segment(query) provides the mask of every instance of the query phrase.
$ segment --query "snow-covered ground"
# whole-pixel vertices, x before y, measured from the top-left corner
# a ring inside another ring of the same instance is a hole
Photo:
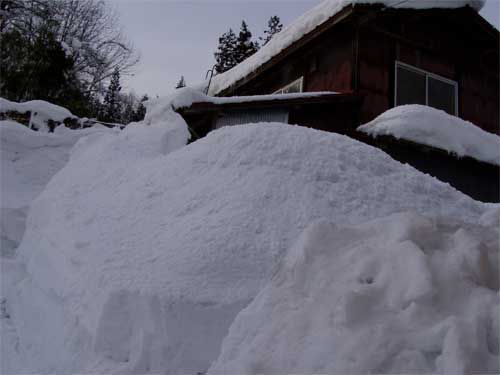
[[[498,206],[474,201],[448,185],[397,162],[379,150],[340,135],[284,124],[255,124],[222,128],[185,147],[189,134],[182,118],[172,111],[174,100],[150,101],[145,122],[127,126],[123,131],[91,131],[84,138],[63,127],[53,135],[37,133],[15,123],[1,123],[0,134],[10,148],[2,153],[2,190],[4,163],[11,177],[2,192],[2,208],[30,207],[25,234],[16,250],[21,233],[7,228],[6,238],[13,239],[8,259],[3,258],[2,291],[5,300],[2,318],[2,373],[137,373],[194,374],[198,372],[231,373],[342,371],[436,371],[460,373],[493,371],[498,355],[498,266]],[[54,164],[42,162],[51,151],[61,155]],[[11,223],[9,212],[4,223]]]
[[[33,131],[22,125],[12,121],[0,121],[0,266],[1,272],[0,287],[0,361],[2,374],[8,374],[9,370],[16,369],[15,374],[23,370],[32,371],[32,368],[23,368],[23,362],[19,352],[19,343],[17,333],[10,317],[10,307],[5,299],[7,294],[14,291],[16,283],[27,276],[24,269],[24,265],[16,259],[15,252],[24,233],[26,220],[30,204],[37,195],[41,193],[52,176],[64,166],[69,159],[71,149],[80,138],[91,135],[96,136],[105,132],[114,132],[104,127],[97,127],[74,131],[63,127],[56,129],[55,134],[51,134]]]
[[[359,127],[358,130],[375,137],[382,135],[389,135],[397,138],[431,146],[447,151],[460,157],[467,156],[492,164],[500,165],[500,137],[485,131],[473,124],[439,110],[430,107],[419,105],[407,105],[393,108],[384,113],[369,123]]]

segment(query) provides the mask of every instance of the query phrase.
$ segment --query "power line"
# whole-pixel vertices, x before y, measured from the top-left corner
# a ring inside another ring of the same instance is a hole
[[[411,0],[404,0],[400,1],[397,3],[389,6],[392,7],[394,8],[404,4],[405,3],[409,2]]]

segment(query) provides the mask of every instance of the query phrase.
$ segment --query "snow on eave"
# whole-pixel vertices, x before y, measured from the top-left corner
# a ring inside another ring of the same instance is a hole
[[[274,36],[271,41],[254,54],[228,71],[214,77],[211,82],[209,90],[209,95],[216,95],[240,82],[293,44],[306,36],[348,7],[352,7],[359,4],[378,4],[388,7],[418,9],[447,8],[457,8],[469,6],[478,11],[484,6],[485,0],[408,0],[405,2],[401,0],[325,0],[313,8],[302,15],[279,33]]]
[[[498,135],[487,132],[472,123],[448,114],[444,111],[421,105],[405,105],[390,109],[365,125],[360,126],[357,130],[375,138],[379,136],[391,136],[397,139],[401,139],[439,149],[460,157],[469,157],[485,163],[500,166],[500,139]]]
[[[14,102],[0,97],[0,113],[3,113],[11,111],[22,113],[31,112],[40,116],[44,117],[46,119],[50,119],[56,121],[62,121],[68,118],[78,118],[69,111],[69,110],[65,108],[51,103],[46,101],[40,100],[34,100],[23,102]]]

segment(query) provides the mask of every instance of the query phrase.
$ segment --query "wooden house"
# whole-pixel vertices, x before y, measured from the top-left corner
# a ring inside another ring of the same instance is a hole
[[[207,91],[211,96],[226,97],[241,97],[236,101],[213,103],[196,103],[179,111],[198,137],[217,127],[250,122],[249,119],[286,122],[346,134],[360,140],[383,148],[396,159],[409,163],[448,182],[476,198],[491,201],[499,201],[499,184],[498,167],[485,166],[487,172],[472,179],[462,176],[449,177],[444,164],[436,172],[428,161],[422,164],[421,149],[413,155],[390,151],[397,146],[385,147],[367,139],[354,131],[358,125],[368,122],[392,107],[407,104],[422,104],[437,108],[471,122],[488,132],[500,134],[499,116],[499,42],[499,31],[478,14],[477,0],[450,0],[362,1],[326,0],[324,10],[320,6],[300,18],[254,55],[229,71],[214,77]],[[292,94],[288,99],[269,94]],[[332,11],[323,16],[319,13],[325,10]],[[426,2],[435,6],[418,6]],[[476,172],[482,166],[472,166]],[[417,6],[404,7],[410,2]],[[406,144],[405,150],[412,149]],[[303,27],[312,23],[312,27]]]
[[[342,124],[332,124],[336,119],[328,109],[323,108],[324,119],[317,115],[307,123],[307,117],[302,114],[296,123],[332,130],[370,121],[383,112],[395,106],[405,104],[422,104],[435,107],[472,122],[487,131],[500,134],[499,113],[499,31],[491,25],[471,6],[415,9],[402,7],[404,1],[397,2],[400,6],[388,6],[376,3],[368,5],[346,1],[344,6],[337,6],[337,11],[289,45],[275,53],[267,53],[267,58],[250,58],[231,71],[216,76],[211,84],[210,93],[217,96],[244,96],[280,93],[321,92],[336,92],[361,97],[364,101],[354,117],[342,116]],[[247,107],[254,110],[263,105],[252,100]],[[305,97],[302,108],[307,112],[308,101]],[[266,55],[266,46],[256,54]],[[220,110],[215,116],[223,117],[225,112]],[[293,25],[282,32],[293,32]],[[217,85],[225,79],[226,86]],[[333,107],[336,100],[332,97]],[[245,65],[252,65],[245,70]]]

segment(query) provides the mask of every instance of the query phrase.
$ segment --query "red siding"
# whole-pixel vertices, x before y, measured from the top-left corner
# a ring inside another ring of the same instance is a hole
[[[361,23],[358,40],[356,36],[356,24],[366,14],[354,15],[313,40],[266,71],[231,93],[237,95],[266,94],[271,93],[303,75],[305,91],[319,91],[358,92],[366,95],[360,118],[362,123],[369,121],[394,105],[394,72],[396,59],[427,71],[457,81],[459,88],[459,115],[488,131],[500,134],[499,117],[499,54],[498,37],[484,29],[473,11],[465,9],[453,10],[428,10],[424,11],[400,10],[381,11],[373,18]],[[366,7],[369,13],[375,8]]]

